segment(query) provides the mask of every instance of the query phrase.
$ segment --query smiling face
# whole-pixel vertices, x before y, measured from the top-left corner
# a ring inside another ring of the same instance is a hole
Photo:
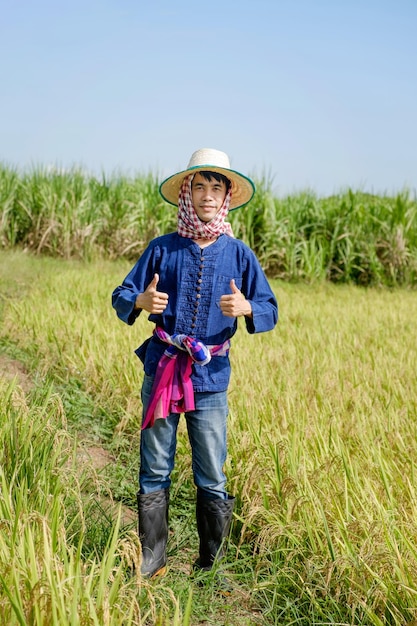
[[[220,209],[224,201],[227,192],[227,188],[224,181],[217,181],[213,176],[209,181],[198,172],[194,176],[191,188],[193,205],[197,215],[202,222],[210,222],[216,215]]]

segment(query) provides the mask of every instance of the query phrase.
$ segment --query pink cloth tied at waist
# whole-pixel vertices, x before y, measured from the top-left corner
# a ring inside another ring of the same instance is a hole
[[[184,334],[169,335],[161,327],[156,327],[154,333],[158,338],[169,345],[163,354],[158,363],[149,401],[142,424],[142,430],[153,426],[156,419],[165,418],[171,413],[182,413],[194,410],[195,406],[194,399],[194,391],[191,379],[192,367],[193,363],[203,366],[209,362],[212,356],[227,356],[230,348],[230,339],[219,345],[207,346],[202,342]]]

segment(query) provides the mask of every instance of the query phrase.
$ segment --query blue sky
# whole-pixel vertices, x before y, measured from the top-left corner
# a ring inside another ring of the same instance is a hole
[[[308,188],[323,196],[350,187],[377,193],[393,193],[406,187],[417,190],[417,0],[213,0],[208,3],[160,0],[36,0],[1,2],[0,39],[1,64],[0,69],[0,161],[25,169],[35,165],[69,167],[76,165],[93,174],[101,172],[131,174],[152,171],[161,178],[185,167],[193,150],[209,146],[228,152],[233,168],[256,177],[271,177],[277,194],[291,193]]]

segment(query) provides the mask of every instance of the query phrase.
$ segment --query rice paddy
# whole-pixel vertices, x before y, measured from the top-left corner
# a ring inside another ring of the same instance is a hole
[[[288,199],[275,199],[267,182],[260,183],[254,209],[232,213],[234,231],[255,247],[269,275],[280,306],[280,323],[271,334],[248,336],[242,324],[232,344],[232,381],[230,389],[229,450],[226,471],[236,506],[225,571],[234,590],[227,599],[218,594],[210,579],[199,585],[189,574],[197,549],[190,453],[184,424],[180,429],[170,514],[169,569],[166,578],[150,583],[137,575],[140,553],[136,530],[135,507],[139,436],[141,368],[133,351],[152,330],[144,316],[131,328],[120,323],[111,307],[110,296],[149,237],[175,227],[172,215],[158,200],[153,176],[132,183],[132,197],[122,181],[87,182],[83,176],[52,182],[4,169],[1,176],[0,327],[0,623],[13,625],[140,624],[286,624],[401,625],[417,623],[416,477],[417,353],[414,322],[417,317],[415,199],[405,193],[395,198],[373,198],[350,192],[326,201],[308,193]]]

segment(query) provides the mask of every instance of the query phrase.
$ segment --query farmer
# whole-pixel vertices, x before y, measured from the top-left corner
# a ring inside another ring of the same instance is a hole
[[[167,202],[178,207],[177,231],[152,240],[123,282],[112,294],[112,302],[119,318],[131,326],[143,310],[150,314],[148,319],[155,324],[153,334],[135,351],[145,367],[142,388],[143,417],[141,434],[138,502],[139,532],[142,548],[141,574],[150,578],[166,570],[169,492],[176,448],[176,437],[180,414],[184,413],[191,447],[193,477],[197,490],[196,519],[200,545],[196,568],[211,570],[215,559],[224,555],[224,541],[230,530],[234,499],[226,490],[226,479],[223,469],[227,453],[226,441],[228,408],[227,395],[231,369],[229,358],[230,341],[237,329],[237,318],[243,318],[249,334],[272,330],[279,319],[277,301],[255,255],[249,247],[233,236],[231,225],[225,221],[229,211],[241,207],[250,201],[254,193],[254,184],[249,178],[231,168],[227,154],[214,149],[200,149],[192,155],[188,167],[164,180],[160,186],[160,193]]]

